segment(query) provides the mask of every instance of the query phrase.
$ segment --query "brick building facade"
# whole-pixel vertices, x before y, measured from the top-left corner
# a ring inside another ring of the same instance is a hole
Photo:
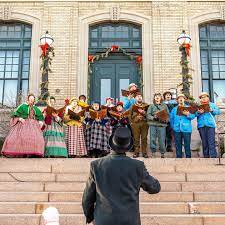
[[[29,71],[29,88],[30,92],[38,93],[40,80],[40,54],[39,41],[40,37],[47,29],[54,39],[55,56],[52,65],[53,72],[49,76],[49,87],[51,94],[62,100],[66,96],[76,96],[87,92],[88,66],[88,48],[89,32],[90,26],[107,22],[119,24],[120,22],[140,25],[142,34],[141,39],[143,63],[143,91],[146,102],[150,101],[154,92],[161,92],[177,86],[181,80],[180,72],[181,68],[179,64],[180,54],[176,39],[184,28],[192,37],[192,51],[190,59],[192,68],[193,82],[192,91],[195,98],[202,91],[202,82],[199,31],[201,24],[210,23],[216,23],[220,24],[225,22],[225,1],[182,0],[176,1],[148,1],[138,0],[140,1],[129,0],[111,1],[107,0],[95,1],[71,0],[67,1],[59,0],[58,1],[46,0],[7,1],[1,0],[0,5],[0,25],[12,22],[30,24],[32,28]],[[224,43],[221,42],[221,47],[225,47]]]

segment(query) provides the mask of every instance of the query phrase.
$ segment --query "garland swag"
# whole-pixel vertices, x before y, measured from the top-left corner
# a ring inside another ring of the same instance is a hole
[[[94,61],[97,61],[101,59],[108,58],[110,53],[119,52],[121,52],[131,60],[135,60],[138,67],[139,80],[141,88],[142,90],[143,86],[143,82],[142,71],[143,70],[142,65],[142,56],[140,55],[136,55],[128,53],[126,50],[116,45],[114,45],[110,48],[106,49],[106,51],[102,53],[94,55],[88,55],[88,70],[89,74],[88,79],[88,96],[90,96],[90,77],[93,72],[92,69],[92,63],[93,65]]]

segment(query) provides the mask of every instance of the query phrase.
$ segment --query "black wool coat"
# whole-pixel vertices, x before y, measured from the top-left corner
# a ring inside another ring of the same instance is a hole
[[[154,194],[159,192],[161,188],[159,182],[149,174],[143,162],[138,160],[131,159],[124,154],[117,154],[115,152],[105,157],[91,162],[90,169],[90,174],[83,195],[82,204],[84,213],[88,223],[94,222],[94,225],[141,225],[139,206],[139,192],[141,188],[150,194]]]

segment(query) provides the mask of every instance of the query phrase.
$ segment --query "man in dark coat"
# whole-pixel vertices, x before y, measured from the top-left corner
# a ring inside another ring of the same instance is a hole
[[[82,204],[87,223],[94,222],[94,225],[141,225],[139,206],[139,192],[141,188],[150,194],[155,194],[159,192],[161,188],[158,180],[150,176],[143,162],[127,157],[125,152],[131,150],[133,142],[130,130],[124,127],[121,127],[116,130],[109,140],[109,144],[113,152],[113,153],[101,159],[91,162],[90,169],[90,174],[83,195]]]

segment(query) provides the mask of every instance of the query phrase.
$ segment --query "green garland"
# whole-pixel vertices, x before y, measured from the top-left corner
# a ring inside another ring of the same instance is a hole
[[[138,67],[139,81],[140,85],[140,89],[142,90],[144,85],[143,84],[143,73],[142,56],[140,55],[134,55],[129,53],[124,49],[118,46],[114,45],[110,48],[106,49],[106,51],[102,53],[94,55],[88,55],[88,79],[87,84],[88,88],[87,92],[88,98],[89,100],[90,94],[90,84],[91,74],[93,73],[92,68],[92,63],[93,65],[94,61],[97,61],[101,59],[108,58],[110,53],[119,52],[124,53],[122,54],[126,56],[131,60],[135,60]]]

